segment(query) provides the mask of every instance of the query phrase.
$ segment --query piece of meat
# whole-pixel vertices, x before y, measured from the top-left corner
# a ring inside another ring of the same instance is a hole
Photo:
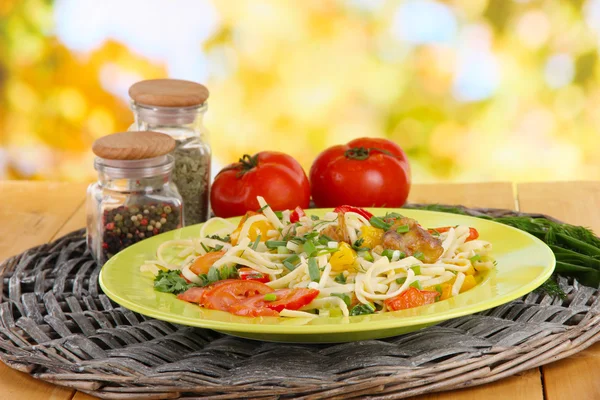
[[[403,252],[408,256],[411,256],[418,252],[423,253],[423,263],[433,263],[442,255],[443,251],[442,242],[438,238],[434,237],[426,230],[420,227],[414,219],[404,217],[397,220],[388,231],[384,232],[382,244],[384,249],[399,250]],[[407,233],[398,233],[397,228],[404,225],[408,225],[409,229]]]
[[[338,213],[338,225],[330,225],[325,228],[321,231],[321,234],[325,235],[338,242],[345,242],[351,245],[348,235],[345,223],[344,213]]]

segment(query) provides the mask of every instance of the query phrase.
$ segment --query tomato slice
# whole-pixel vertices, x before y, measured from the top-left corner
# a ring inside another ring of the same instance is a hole
[[[178,299],[198,304],[202,304],[204,298],[204,294],[209,290],[235,280],[230,279],[228,280],[224,280],[218,281],[214,283],[209,286],[203,287],[193,287],[178,295],[177,296]]]
[[[209,273],[208,272],[211,266],[223,256],[227,252],[223,251],[217,251],[213,252],[210,252],[200,256],[196,259],[190,267],[190,271],[191,271],[197,275]]]
[[[297,289],[281,289],[274,292],[277,297],[276,301],[266,302],[266,307],[280,312],[284,309],[297,310],[312,302],[319,294],[319,290],[315,289],[295,288]]]
[[[394,311],[412,308],[434,303],[436,297],[440,294],[436,291],[421,291],[413,287],[411,287],[396,297],[385,300],[385,304],[388,309]]]
[[[238,268],[238,274],[240,279],[243,280],[255,281],[263,283],[266,283],[270,281],[270,277],[267,275],[248,267]]]
[[[479,234],[476,228],[470,227],[469,230],[469,235],[465,241],[466,242],[477,239],[479,236]],[[442,227],[429,229],[427,230],[431,233],[435,232],[442,233],[446,232],[452,227],[448,226],[446,227]]]
[[[304,211],[301,207],[297,206],[294,210],[290,215],[290,222],[293,223],[298,222],[300,218],[305,216],[306,215]]]
[[[335,207],[334,212],[338,213],[353,212],[358,214],[362,216],[368,220],[372,217],[373,217],[373,214],[361,208],[347,205],[342,205],[342,206]]]
[[[270,315],[268,309],[276,314],[284,309],[297,310],[312,302],[319,295],[319,290],[314,289],[296,288],[294,289],[281,289],[274,292],[276,299],[275,301],[268,301],[264,299],[264,295],[260,295],[252,297],[231,306],[230,311],[237,315],[255,316],[264,315]]]
[[[199,304],[202,302],[204,292],[207,290],[205,287],[193,287],[178,295],[177,296],[178,299],[189,302]]]
[[[207,308],[219,310],[228,311],[231,306],[241,301],[256,295],[263,295],[274,291],[275,290],[261,282],[246,280],[227,280],[222,283],[213,285],[203,296],[201,305]]]
[[[257,295],[232,305],[228,311],[236,315],[252,317],[265,316],[278,316],[278,312],[265,306],[266,301],[264,299],[264,295]]]

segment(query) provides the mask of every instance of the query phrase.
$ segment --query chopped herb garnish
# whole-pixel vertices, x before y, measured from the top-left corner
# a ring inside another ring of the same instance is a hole
[[[416,266],[411,267],[415,275],[420,275],[421,273],[421,267],[420,265],[416,265]]]
[[[284,260],[283,263],[284,266],[290,271],[296,270],[295,269],[296,267],[297,266],[289,262]]]
[[[221,277],[219,269],[214,267],[210,267],[210,268],[207,275],[209,282],[213,283],[218,281],[221,280]]]
[[[396,283],[401,285],[405,283],[407,278],[405,277],[401,277],[403,278],[398,278],[396,279]]]
[[[409,232],[410,228],[409,229],[409,225],[400,225],[396,230],[397,233],[404,233]]]
[[[382,257],[387,257],[391,262],[391,260],[393,256],[393,250],[388,249],[384,249],[381,254]]]
[[[391,261],[392,261],[394,254],[394,252],[397,250],[386,249],[380,254],[385,257],[386,257]],[[406,257],[406,254],[403,252],[399,252],[399,259],[402,259]]]
[[[362,245],[364,242],[364,238],[360,238],[356,240],[352,246],[353,249],[358,252],[358,251],[362,251],[369,250],[369,248],[367,247],[362,247]]]
[[[443,290],[441,285],[439,284],[435,286],[435,290],[440,294],[438,295],[442,295],[443,294]]]
[[[304,243],[303,249],[306,253],[308,257],[311,257],[316,251],[317,250],[314,244],[311,240],[309,240]]]
[[[312,215],[310,216],[311,220],[316,221],[320,220],[319,219],[319,217],[315,215]]]
[[[196,286],[193,284],[188,284],[186,280],[180,276],[181,272],[177,270],[165,271],[160,270],[155,278],[154,283],[154,287],[156,290],[161,292],[178,294],[185,291],[191,287]]]
[[[307,240],[303,237],[297,236],[295,236],[289,239],[289,240],[296,244],[302,244]]]
[[[342,284],[346,284],[347,281],[346,278],[343,273],[339,273],[334,279],[335,282]]]
[[[374,259],[372,255],[369,251],[360,251],[362,252],[358,252],[358,255],[367,261],[372,262],[374,261]]]
[[[414,257],[422,261],[423,261],[424,257],[424,254],[422,252],[418,251],[419,252],[414,253],[413,256]]]
[[[413,287],[419,290],[422,290],[422,286],[419,280],[415,280],[408,286]]]
[[[324,255],[325,254],[331,254],[336,252],[340,250],[339,248],[329,249],[331,248],[328,248],[324,249],[319,249],[316,254],[316,256]]]
[[[234,266],[225,266],[227,265],[220,267],[220,276],[221,280],[237,278],[238,276],[238,272],[236,267]]]
[[[316,258],[312,257],[308,259],[308,269],[309,275],[311,279],[314,283],[319,281],[321,277],[321,273],[318,267],[317,261]]]
[[[403,218],[404,216],[398,213],[394,212],[387,212],[383,219],[387,220],[394,219],[394,220],[399,218]]]
[[[207,253],[211,252],[211,248],[207,247],[204,243],[201,243],[201,247],[203,248],[206,253]]]
[[[267,205],[266,203],[264,206],[257,210],[259,211],[256,212],[260,213],[265,210],[265,209],[269,207],[268,203]]]
[[[288,242],[284,241],[275,241],[267,240],[265,243],[266,247],[269,249],[276,249],[281,246],[286,246]]]
[[[213,235],[208,237],[208,238],[218,240],[225,242],[230,242],[231,239],[229,234],[223,237],[221,237],[217,235]]]
[[[334,241],[333,239],[326,235],[321,234],[318,240],[320,244],[327,245],[329,242]]]
[[[276,211],[274,212],[277,218],[281,220],[283,217],[283,213],[280,211]]]
[[[440,236],[440,232],[439,232],[435,229],[430,229],[429,232],[432,236],[438,237]]]
[[[477,254],[473,256],[468,259],[472,262],[480,261],[481,259],[481,255]]]
[[[307,240],[311,240],[319,236],[319,232],[314,231],[316,232],[311,232],[305,235],[304,238]]]
[[[294,254],[284,260],[283,264],[288,270],[293,271],[297,266],[297,264],[300,260],[299,256],[296,254]]]
[[[256,239],[252,245],[252,250],[256,250],[261,238],[261,235],[258,235]]]
[[[277,254],[290,254],[290,250],[285,246],[278,246],[277,249]]]
[[[391,224],[386,223],[383,219],[379,218],[380,217],[372,216],[369,221],[371,225],[377,228],[383,229],[387,231],[391,228]]]
[[[264,300],[269,302],[276,301],[277,299],[277,295],[274,293],[268,293],[264,295]]]
[[[353,316],[362,315],[373,314],[375,311],[375,307],[371,304],[362,304],[362,303],[353,307],[350,311],[350,315]]]
[[[345,304],[349,307],[351,306],[351,300],[350,296],[346,293],[332,293],[332,297],[333,296],[337,297],[343,300]]]

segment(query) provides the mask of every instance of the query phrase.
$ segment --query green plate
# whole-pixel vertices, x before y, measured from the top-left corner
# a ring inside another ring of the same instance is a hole
[[[497,262],[497,269],[487,273],[480,284],[474,288],[450,299],[414,309],[365,316],[314,318],[259,317],[255,318],[236,316],[225,312],[205,309],[193,304],[178,300],[174,295],[157,292],[153,288],[153,279],[149,274],[140,272],[139,267],[147,260],[154,259],[157,247],[166,240],[198,237],[201,225],[196,225],[169,232],[147,239],[124,250],[113,257],[102,268],[99,280],[104,293],[117,303],[131,310],[154,318],[179,324],[207,328],[236,336],[266,341],[328,343],[382,338],[407,333],[449,319],[480,312],[503,304],[527,294],[542,284],[554,272],[555,260],[553,253],[542,241],[527,233],[511,227],[483,219],[466,216],[421,210],[395,209],[369,209],[376,215],[381,215],[388,211],[396,211],[415,219],[424,227],[437,227],[460,224],[474,227],[480,232],[480,238],[492,243],[494,256]],[[313,209],[308,213],[322,216],[329,210]],[[221,228],[215,223],[215,231]]]

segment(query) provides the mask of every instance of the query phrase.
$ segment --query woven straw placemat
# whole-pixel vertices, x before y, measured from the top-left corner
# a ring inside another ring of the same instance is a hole
[[[0,359],[10,366],[40,379],[109,399],[204,397],[223,399],[236,398],[301,398],[306,399],[367,397],[374,399],[390,399],[484,384],[572,355],[600,340],[600,291],[560,278],[558,283],[568,295],[565,300],[533,292],[521,299],[482,313],[452,320],[412,333],[387,339],[338,344],[315,345],[268,343],[236,338],[208,330],[175,325],[136,314],[113,303],[98,289],[99,270],[87,251],[83,231],[76,231],[52,243],[36,247],[5,261],[0,267]],[[472,215],[518,215],[508,210],[467,210]]]

